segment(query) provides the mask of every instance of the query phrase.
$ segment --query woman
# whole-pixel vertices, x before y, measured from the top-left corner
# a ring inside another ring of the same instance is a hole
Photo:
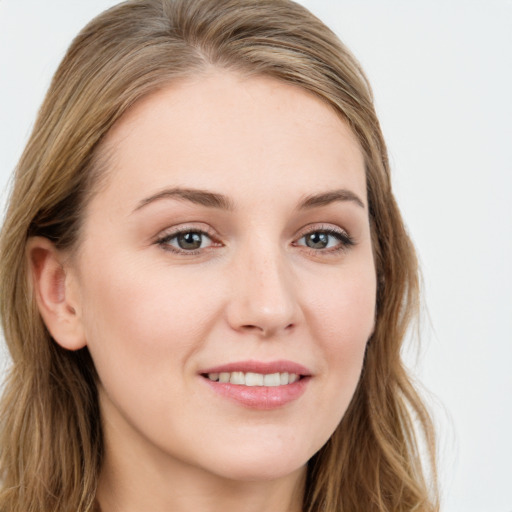
[[[415,421],[433,459],[433,440],[429,418],[400,360],[400,346],[410,318],[416,311],[418,288],[416,259],[391,191],[386,151],[365,77],[354,58],[322,23],[301,7],[286,0],[138,0],[121,4],[96,18],[76,37],[56,74],[19,165],[1,240],[2,320],[13,363],[3,396],[0,445],[3,482],[0,509],[12,511],[168,510],[381,511],[438,510],[418,454]]]

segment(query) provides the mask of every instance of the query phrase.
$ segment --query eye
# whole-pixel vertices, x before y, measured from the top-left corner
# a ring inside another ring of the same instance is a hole
[[[302,246],[318,251],[334,252],[345,249],[350,246],[354,245],[354,241],[352,239],[345,231],[333,229],[319,229],[309,232],[304,235],[295,242],[295,245]]]
[[[193,252],[213,246],[212,238],[204,232],[199,230],[184,230],[162,237],[156,242],[166,250],[170,250],[176,252]]]

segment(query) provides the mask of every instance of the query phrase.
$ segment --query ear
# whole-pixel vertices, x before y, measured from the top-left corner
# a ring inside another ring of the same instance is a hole
[[[31,237],[27,245],[27,254],[31,276],[38,308],[45,324],[53,339],[62,347],[69,350],[77,350],[84,347],[86,343],[79,306],[77,283],[72,274],[70,269],[66,270],[66,257],[61,251],[57,250],[51,241],[42,237]]]

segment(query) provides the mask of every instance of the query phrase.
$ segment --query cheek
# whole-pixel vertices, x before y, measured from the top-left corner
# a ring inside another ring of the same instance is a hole
[[[376,282],[373,265],[368,265],[357,272],[352,272],[337,276],[327,281],[322,293],[317,293],[310,314],[309,326],[312,337],[318,339],[324,355],[325,375],[332,394],[330,398],[339,405],[338,411],[342,414],[348,405],[360,377],[367,342],[373,331],[375,322]]]
[[[185,274],[173,272],[169,269],[150,268],[133,259],[117,258],[115,266],[105,266],[84,279],[83,315],[88,345],[101,379],[105,380],[146,379],[152,377],[159,368],[178,377],[178,373],[186,370],[186,362],[192,353],[199,349],[211,324],[217,316],[218,301],[211,293],[207,293]]]
[[[326,339],[338,346],[343,345],[348,347],[353,344],[357,346],[365,343],[372,333],[374,325],[376,300],[376,279],[373,265],[361,265],[360,269],[337,273],[323,280],[323,286],[319,289],[309,285],[308,289],[317,291],[310,294],[309,302],[310,306],[309,311],[318,332],[322,332]]]
[[[309,450],[312,454],[325,444],[340,423],[350,403],[360,378],[367,342],[374,328],[376,289],[376,281],[373,266],[373,261],[370,257],[365,264],[361,264],[356,272],[353,266],[342,268],[334,268],[331,274],[319,281],[318,276],[310,276],[301,282],[303,293],[303,304],[309,304],[304,310],[308,336],[314,343],[317,359],[321,361],[316,378],[312,384],[316,387],[315,403],[309,408],[314,411],[315,421],[310,423],[310,429],[303,437],[310,440]]]

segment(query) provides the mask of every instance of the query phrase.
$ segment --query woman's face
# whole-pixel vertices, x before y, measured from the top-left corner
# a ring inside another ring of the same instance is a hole
[[[366,344],[374,325],[376,281],[369,226],[363,156],[354,136],[333,110],[307,92],[269,78],[245,78],[226,72],[217,71],[170,86],[139,102],[111,131],[105,143],[112,153],[105,183],[87,206],[79,250],[69,270],[79,318],[97,371],[107,451],[121,450],[144,464],[199,470],[231,479],[250,480],[278,478],[298,470],[328,439],[344,415],[360,376]]]

